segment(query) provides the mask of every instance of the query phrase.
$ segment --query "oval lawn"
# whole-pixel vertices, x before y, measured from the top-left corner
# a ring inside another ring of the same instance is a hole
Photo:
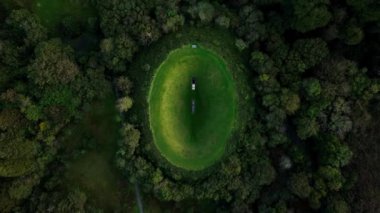
[[[200,46],[190,45],[186,45],[171,52],[155,72],[155,75],[151,84],[150,91],[148,98],[150,127],[152,131],[154,142],[160,153],[172,164],[178,167],[188,170],[201,170],[215,163],[222,157],[233,130],[236,114],[236,93],[232,75],[225,63],[218,55]],[[192,89],[192,79],[195,79],[195,90]]]

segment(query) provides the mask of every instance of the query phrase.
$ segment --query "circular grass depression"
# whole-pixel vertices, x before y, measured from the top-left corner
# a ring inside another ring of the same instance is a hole
[[[150,126],[155,144],[162,156],[175,166],[188,170],[201,170],[212,165],[220,159],[223,155],[233,130],[236,114],[236,93],[233,78],[224,61],[216,54],[202,47],[198,46],[194,48],[190,45],[186,45],[171,52],[158,68],[155,73],[150,89],[148,100],[149,108],[149,116]],[[195,90],[192,90],[192,79],[195,78],[196,85]],[[193,104],[196,110],[191,109]]]

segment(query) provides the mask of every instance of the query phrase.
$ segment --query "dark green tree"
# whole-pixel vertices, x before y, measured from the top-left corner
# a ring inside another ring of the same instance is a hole
[[[327,46],[326,42],[319,38],[315,38],[317,39],[301,39],[296,41],[293,46],[293,51],[294,51],[298,52],[301,58],[307,69],[311,68],[320,63],[325,59],[327,58],[329,54],[329,50]]]
[[[38,43],[47,39],[47,32],[46,28],[42,26],[38,17],[25,9],[21,9],[19,10],[13,10],[5,22],[7,27],[17,36],[21,36],[24,44],[28,47],[34,46],[38,44]]]
[[[380,5],[378,1],[368,0],[346,0],[347,5],[348,5],[355,10],[355,14],[360,18],[362,22],[368,22],[375,21],[375,22],[380,20]]]
[[[210,3],[206,1],[200,1],[197,5],[198,16],[201,21],[204,22],[211,22],[213,19],[215,15],[215,10],[214,6]]]
[[[291,176],[289,180],[289,187],[290,191],[296,195],[301,198],[308,198],[312,190],[312,187],[310,186],[309,179],[308,175],[306,173],[302,172],[303,173],[296,173]]]
[[[323,166],[319,168],[316,175],[323,179],[328,189],[332,191],[337,191],[341,189],[343,185],[345,180],[341,173],[340,169],[330,166]]]
[[[292,27],[296,30],[302,32],[306,32],[322,27],[326,26],[331,20],[332,16],[328,8],[330,1],[328,0],[317,0],[313,1],[305,0],[294,0],[290,1],[292,9]]]
[[[310,78],[312,79],[307,79],[303,81],[303,85],[305,93],[306,98],[310,99],[310,100],[318,98],[321,93],[322,89],[319,80],[314,78]]]
[[[316,136],[320,129],[320,127],[318,123],[315,118],[312,118],[305,116],[304,117],[300,117],[296,119],[297,135],[302,139],[306,139],[312,136]]]
[[[121,92],[126,95],[130,94],[133,87],[133,82],[127,77],[119,77],[116,82],[117,89]]]
[[[264,38],[265,32],[265,25],[261,22],[263,22],[264,16],[262,12],[256,8],[250,5],[246,6],[245,6],[239,10],[239,15],[241,22],[238,27],[237,30],[237,34],[248,44],[250,44],[254,42]]]
[[[329,165],[335,167],[342,167],[347,165],[350,161],[353,155],[352,151],[350,151],[349,147],[341,142],[340,142],[338,138],[333,136],[334,135],[322,135],[318,137],[317,141],[318,153],[320,153],[320,163],[323,165]]]
[[[127,34],[119,34],[119,35],[113,38],[108,38],[101,41],[100,46],[101,51],[103,55],[105,61],[109,68],[119,70],[124,70],[126,62],[130,62],[131,61],[134,54],[138,49],[136,42]]]
[[[70,47],[62,43],[61,39],[53,39],[48,41],[40,43],[35,50],[35,58],[31,64],[28,68],[29,76],[34,82],[40,86],[51,85],[66,84],[73,81],[78,74],[79,76],[79,68],[74,59],[74,50]]]
[[[347,213],[351,212],[350,208],[347,202],[339,195],[333,195],[327,198],[327,204],[325,210],[326,213]]]
[[[363,30],[359,27],[353,24],[349,24],[347,27],[346,25],[342,31],[341,36],[341,37],[346,44],[349,45],[356,45],[360,43],[363,39],[364,38],[364,34]]]
[[[300,98],[298,94],[287,89],[283,89],[282,91],[281,98],[281,104],[284,109],[285,109],[287,114],[290,115],[294,114],[300,107],[301,102]]]

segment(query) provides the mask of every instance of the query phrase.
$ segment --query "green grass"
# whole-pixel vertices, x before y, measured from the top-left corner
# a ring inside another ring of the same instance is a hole
[[[194,48],[188,45],[171,52],[166,59],[159,67],[156,72],[151,88],[149,96],[149,106],[150,124],[153,134],[155,144],[163,156],[170,162],[176,166],[189,170],[201,170],[213,164],[223,156],[227,142],[231,135],[235,118],[236,100],[236,93],[231,72],[227,68],[225,62],[216,54],[202,47]],[[196,90],[191,90],[191,77],[195,77],[197,81]],[[191,110],[191,103],[194,99],[196,104],[196,109],[193,114]]]
[[[72,190],[79,189],[86,193],[89,203],[95,207],[101,209],[105,212],[132,212],[133,207],[136,205],[134,189],[133,185],[129,185],[127,179],[120,174],[114,163],[114,156],[118,147],[117,142],[120,138],[120,123],[117,118],[119,114],[115,107],[115,97],[110,87],[107,92],[106,98],[91,103],[83,113],[83,118],[78,122],[72,124],[65,129],[65,133],[59,142],[62,144],[63,150],[68,155],[67,166],[63,180],[67,188]],[[73,153],[81,152],[78,150],[87,150],[83,153],[78,155]]]
[[[82,22],[86,23],[88,18],[95,16],[95,9],[90,5],[88,0],[35,0],[34,8],[33,8],[36,13],[40,18],[43,24],[51,30],[53,30],[58,27],[59,24],[64,17],[70,17],[77,22]]]
[[[252,104],[254,94],[248,82],[250,75],[245,65],[249,62],[249,54],[245,52],[239,52],[235,46],[235,37],[228,31],[222,28],[198,27],[184,27],[181,31],[166,35],[161,39],[138,53],[129,68],[127,75],[134,83],[134,89],[132,94],[134,101],[134,105],[128,113],[129,122],[136,124],[142,133],[140,141],[141,145],[139,151],[149,162],[163,169],[165,172],[192,180],[209,175],[216,169],[220,167],[222,161],[230,155],[235,149],[249,121],[254,113],[255,108]],[[157,70],[163,62],[172,51],[193,43],[198,44],[214,53],[223,60],[227,68],[231,72],[237,95],[236,100],[235,119],[231,136],[226,144],[223,156],[216,162],[212,165],[202,170],[190,170],[175,166],[165,158],[155,144],[149,121],[149,109],[148,96],[151,89],[151,85]]]
[[[65,18],[70,17],[75,23],[79,23],[86,24],[89,17],[96,17],[96,10],[91,4],[89,0],[2,0],[0,3],[9,11],[13,9],[26,8],[33,12],[37,14],[44,26],[45,26],[49,29],[50,33],[56,33],[60,26],[59,26],[64,17]]]

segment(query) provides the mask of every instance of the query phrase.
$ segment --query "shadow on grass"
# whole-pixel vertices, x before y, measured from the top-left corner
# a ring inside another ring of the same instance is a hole
[[[114,164],[114,156],[117,149],[117,142],[120,138],[120,124],[118,117],[118,113],[115,108],[115,98],[111,91],[104,100],[100,100],[92,104],[86,108],[83,118],[77,123],[67,128],[65,138],[62,143],[64,153],[71,155],[65,172],[64,179],[65,184],[68,189],[75,189],[77,188],[86,193],[89,203],[94,206],[107,212],[122,211],[126,211],[131,212],[136,204],[133,186],[128,183],[127,178],[121,176]]]

